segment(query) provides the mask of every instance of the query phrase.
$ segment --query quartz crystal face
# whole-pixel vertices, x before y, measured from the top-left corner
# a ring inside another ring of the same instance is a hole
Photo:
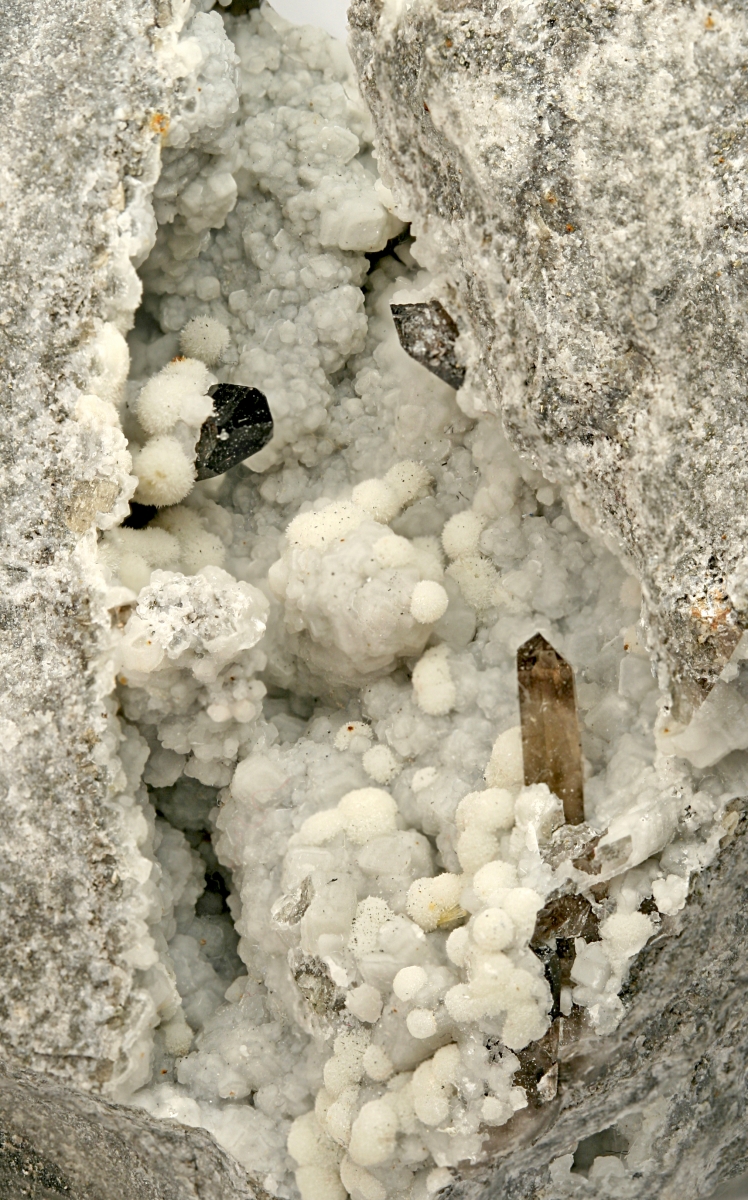
[[[584,822],[582,755],[572,668],[539,633],[519,648],[517,658],[524,772],[525,785],[543,783],[562,800],[566,822],[572,826]]]
[[[260,450],[270,441],[273,431],[273,421],[266,397],[258,389],[227,383],[212,385],[209,392],[214,402],[214,412],[203,425],[196,448],[196,476],[199,481],[220,475]]]
[[[434,300],[426,302],[407,304],[392,304],[391,310],[400,342],[408,354],[434,374],[455,388],[460,388],[465,380],[465,370],[456,359],[455,345],[459,332],[457,325],[439,301]]]

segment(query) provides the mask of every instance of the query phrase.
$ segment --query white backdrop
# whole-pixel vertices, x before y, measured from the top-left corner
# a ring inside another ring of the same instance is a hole
[[[345,40],[347,36],[346,15],[348,0],[271,0],[272,7],[284,18],[298,24],[311,24],[324,29],[331,34]]]

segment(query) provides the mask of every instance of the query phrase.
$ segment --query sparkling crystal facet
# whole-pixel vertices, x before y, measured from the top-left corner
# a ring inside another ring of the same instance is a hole
[[[541,635],[537,634],[521,646],[517,653],[520,710],[525,784],[545,783],[562,801],[566,823],[576,825],[584,821],[582,756],[572,668]]]
[[[273,435],[273,420],[266,397],[257,389],[240,385],[220,383],[211,387],[209,392],[214,402],[214,412],[203,424],[196,450],[196,476],[198,480],[208,479],[221,474],[263,448]]]
[[[409,355],[456,390],[461,387],[465,379],[465,370],[457,361],[454,348],[459,332],[457,325],[438,300],[426,302],[390,305],[396,329],[401,345]]]

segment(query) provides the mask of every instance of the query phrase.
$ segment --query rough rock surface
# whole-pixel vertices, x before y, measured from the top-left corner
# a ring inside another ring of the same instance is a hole
[[[50,1200],[61,1195],[69,1200],[225,1200],[252,1200],[263,1192],[248,1190],[243,1171],[218,1147],[206,1131],[164,1121],[75,1092],[54,1080],[23,1072],[8,1072],[0,1065],[0,1194],[4,1200]]]
[[[108,637],[109,618],[89,579],[77,545],[98,509],[109,507],[119,488],[99,475],[101,447],[70,415],[91,368],[91,341],[95,328],[138,302],[125,292],[120,220],[126,199],[123,183],[135,187],[154,134],[147,123],[164,98],[151,45],[156,13],[150,0],[59,0],[21,5],[5,0],[0,4],[1,110],[0,333],[2,520],[0,652],[0,1056],[95,1088],[107,1084],[142,1016],[145,1000],[123,955],[127,939],[123,857],[114,811],[107,803],[107,769],[101,739],[106,722],[95,666]]]
[[[432,269],[446,274],[443,300],[473,340],[473,361],[515,444],[567,488],[578,515],[605,532],[641,574],[655,652],[675,695],[677,715],[686,716],[714,683],[748,620],[740,563],[745,553],[748,513],[743,500],[748,482],[746,255],[745,163],[748,108],[748,24],[742,5],[673,0],[572,3],[559,0],[354,0],[350,10],[353,54],[378,131],[380,166],[431,243]]]

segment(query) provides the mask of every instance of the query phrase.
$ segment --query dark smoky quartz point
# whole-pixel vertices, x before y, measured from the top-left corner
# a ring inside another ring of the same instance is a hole
[[[453,319],[438,300],[431,301],[407,304],[394,304],[390,306],[399,340],[404,350],[415,360],[455,389],[459,389],[464,383],[466,374],[465,368],[456,360],[455,344],[459,335],[458,327]]]
[[[203,480],[220,475],[260,450],[270,441],[273,433],[273,420],[266,396],[256,388],[220,382],[210,388],[209,393],[214,402],[214,412],[203,424],[196,450],[196,479]]]

